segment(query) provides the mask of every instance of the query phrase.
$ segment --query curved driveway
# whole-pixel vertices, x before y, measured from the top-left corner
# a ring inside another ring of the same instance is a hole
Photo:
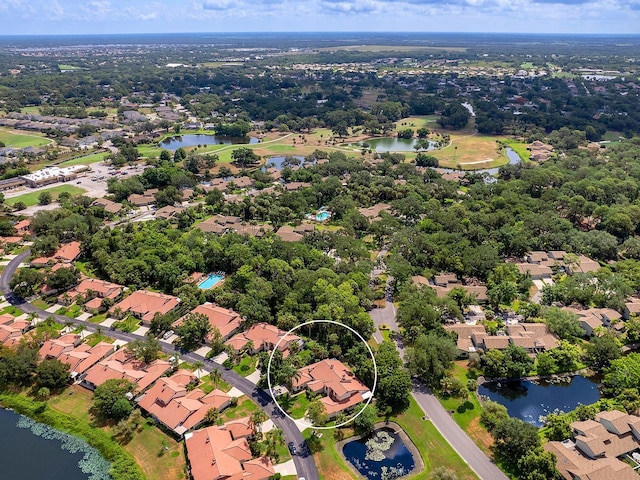
[[[217,363],[193,352],[181,355],[182,359],[191,362],[200,361],[210,368],[214,368],[220,371],[223,380],[237,388],[245,395],[253,399],[267,414],[277,427],[283,431],[286,442],[293,442],[297,447],[298,454],[293,456],[298,476],[303,477],[307,480],[319,480],[319,475],[312,456],[304,444],[304,438],[294,422],[282,414],[269,394],[232,370],[228,370]],[[19,265],[28,258],[31,252],[27,250],[9,262],[0,276],[0,290],[8,302],[27,314],[34,313],[43,318],[52,317],[59,323],[73,322],[74,325],[84,325],[89,332],[95,332],[99,326],[90,322],[74,319],[61,315],[52,314],[30,304],[12,292],[9,284]],[[104,334],[116,339],[129,342],[141,338],[140,336],[115,330],[103,330]],[[162,350],[166,353],[180,355],[173,347],[161,341]]]

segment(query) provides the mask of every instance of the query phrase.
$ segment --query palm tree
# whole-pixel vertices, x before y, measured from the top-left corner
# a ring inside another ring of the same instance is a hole
[[[195,373],[198,379],[200,379],[202,374],[201,369],[204,365],[205,364],[201,361],[197,361],[194,363],[195,369]]]
[[[266,434],[266,455],[274,460],[274,463],[277,463],[278,457],[277,447],[284,444],[284,436],[282,430],[277,428],[270,431]]]
[[[73,321],[69,320],[65,320],[64,324],[66,329],[67,329],[67,333],[69,333],[71,332],[71,328],[73,325],[74,324]]]
[[[213,383],[215,388],[217,388],[218,387],[218,383],[221,379],[222,375],[220,371],[219,370],[214,368],[209,374],[210,378]]]
[[[253,412],[250,418],[249,422],[254,432],[254,436],[261,432],[261,425],[269,418],[263,410],[258,410]]]
[[[84,331],[86,330],[86,326],[82,324],[78,325],[78,330],[81,336],[81,339],[84,340]]]

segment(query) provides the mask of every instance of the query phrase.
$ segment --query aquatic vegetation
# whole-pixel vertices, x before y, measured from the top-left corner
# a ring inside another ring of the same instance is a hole
[[[377,432],[371,439],[366,442],[367,451],[366,453],[365,460],[382,461],[386,458],[385,452],[389,450],[394,443],[395,439],[389,435],[386,431],[382,430]]]
[[[17,424],[17,428],[30,429],[33,435],[47,439],[59,441],[62,449],[70,453],[82,453],[83,457],[78,463],[80,470],[84,473],[89,475],[89,480],[112,480],[109,472],[111,465],[100,453],[97,449],[91,447],[88,443],[81,439],[57,430],[47,425],[35,421],[25,416],[21,416]]]

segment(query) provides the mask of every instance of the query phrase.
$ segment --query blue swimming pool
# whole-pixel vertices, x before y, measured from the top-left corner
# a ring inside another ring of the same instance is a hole
[[[331,213],[326,211],[322,211],[322,212],[317,213],[315,217],[317,221],[325,221],[331,217]]]
[[[206,279],[201,282],[198,284],[198,288],[203,289],[210,289],[212,288],[224,279],[224,275],[213,274],[209,274]]]

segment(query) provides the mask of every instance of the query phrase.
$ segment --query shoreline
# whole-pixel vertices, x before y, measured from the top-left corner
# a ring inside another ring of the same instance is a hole
[[[0,396],[0,408],[12,411],[64,433],[74,436],[84,441],[99,452],[105,460],[111,464],[109,473],[114,480],[124,479],[129,480],[142,480],[146,478],[135,460],[121,445],[111,438],[111,435],[101,429],[93,427],[89,424],[84,423],[75,418],[51,408],[46,402],[36,401],[20,393],[2,392]]]

